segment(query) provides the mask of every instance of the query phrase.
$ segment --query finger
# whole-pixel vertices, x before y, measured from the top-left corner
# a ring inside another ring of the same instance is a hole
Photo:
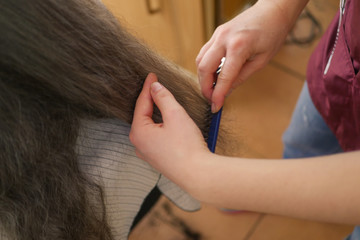
[[[213,93],[213,83],[215,82],[216,78],[216,71],[218,67],[221,62],[221,58],[225,56],[226,53],[224,48],[218,47],[215,48],[213,47],[206,52],[201,61],[198,67],[198,75],[202,93],[208,100],[211,100],[211,97]]]
[[[163,120],[164,124],[166,124],[173,114],[174,113],[181,111],[185,111],[182,107],[176,100],[172,94],[162,85],[158,82],[154,82],[151,86],[151,93],[153,100],[159,109],[161,113]]]
[[[143,88],[137,100],[134,112],[133,125],[136,126],[140,124],[153,123],[152,119],[153,107],[153,103],[152,98],[150,92],[150,87],[152,83],[157,81],[157,78],[155,74],[151,73],[149,73],[145,81]]]
[[[199,64],[201,61],[204,55],[212,45],[214,41],[214,40],[213,36],[200,50],[197,57],[196,58],[196,64],[198,68]]]
[[[248,60],[243,66],[237,78],[238,85],[243,82],[251,76],[252,74],[261,69],[269,62],[265,60],[260,56],[257,56],[251,60]]]
[[[221,71],[217,79],[216,85],[213,92],[211,100],[212,104],[212,112],[216,112],[222,107],[224,103],[225,97],[229,92],[232,87],[234,82],[236,81],[241,70],[243,64],[245,63],[247,58],[241,52],[235,53],[233,52],[226,55],[226,59]]]

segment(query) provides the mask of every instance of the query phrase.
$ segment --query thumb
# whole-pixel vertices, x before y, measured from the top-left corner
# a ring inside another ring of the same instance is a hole
[[[170,118],[173,113],[180,111],[185,111],[182,107],[176,100],[169,90],[168,90],[162,85],[158,82],[155,82],[151,84],[151,93],[154,103],[156,104],[160,111],[164,122],[165,122]]]

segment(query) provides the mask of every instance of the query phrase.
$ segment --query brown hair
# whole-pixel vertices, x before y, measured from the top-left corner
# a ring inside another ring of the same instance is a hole
[[[160,82],[170,90],[184,107],[203,132],[205,139],[209,127],[210,108],[189,75],[155,54],[126,32],[98,0],[69,0],[65,1],[51,0],[0,0],[0,172],[0,216],[1,226],[10,238],[23,239],[111,239],[112,235],[106,220],[104,197],[101,186],[86,177],[78,168],[75,148],[80,119],[116,117],[131,124],[135,103],[145,78],[150,71],[156,73]],[[158,110],[153,115],[156,121],[162,121]]]

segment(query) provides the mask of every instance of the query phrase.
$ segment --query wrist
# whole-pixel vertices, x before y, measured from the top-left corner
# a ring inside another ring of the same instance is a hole
[[[209,179],[211,176],[211,172],[214,172],[213,167],[216,162],[214,160],[216,155],[208,151],[202,151],[192,155],[191,160],[190,159],[191,164],[185,172],[187,173],[183,176],[184,182],[183,186],[185,191],[186,191],[196,199],[202,202],[204,202],[208,197],[207,193],[209,189],[208,185]]]

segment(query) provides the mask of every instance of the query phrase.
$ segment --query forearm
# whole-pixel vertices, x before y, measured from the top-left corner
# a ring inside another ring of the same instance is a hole
[[[300,14],[305,7],[309,0],[258,0],[256,4],[269,9],[274,9],[272,10],[277,16],[277,17],[281,19],[281,23],[277,26],[275,27],[279,28],[283,28],[285,33],[289,32],[294,25]]]
[[[309,1],[310,0],[260,0],[255,4],[258,4],[267,5],[267,4],[277,8],[279,13],[283,19],[283,24],[287,26],[287,30],[289,31],[296,21],[298,17]]]
[[[198,183],[195,195],[199,200],[223,207],[270,213],[315,220],[357,224],[360,224],[360,152],[353,152],[322,157],[293,160],[263,160],[230,158],[214,155],[206,160],[202,161],[201,171],[197,173]]]

